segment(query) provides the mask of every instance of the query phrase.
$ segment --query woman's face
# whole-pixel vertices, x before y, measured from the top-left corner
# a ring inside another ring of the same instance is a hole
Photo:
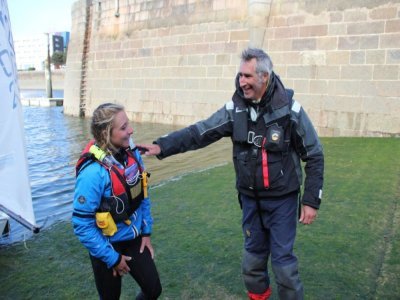
[[[119,111],[115,116],[112,127],[111,133],[111,137],[110,139],[112,144],[117,148],[128,148],[129,146],[129,139],[131,135],[133,132],[133,128],[129,125],[129,120],[125,112],[126,111]]]

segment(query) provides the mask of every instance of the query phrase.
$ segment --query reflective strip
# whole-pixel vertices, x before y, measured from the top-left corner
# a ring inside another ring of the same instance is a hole
[[[255,122],[257,120],[258,114],[256,110],[252,107],[250,107],[250,116],[252,121]]]
[[[297,112],[295,113],[299,113],[301,108],[301,104],[299,102],[295,101],[294,102],[292,106],[292,111]]]
[[[233,110],[234,106],[234,105],[233,101],[230,101],[225,104],[225,108],[228,110]]]
[[[262,145],[262,166],[264,187],[269,189],[269,178],[268,161],[267,152],[264,146],[266,142],[266,138],[264,137]]]

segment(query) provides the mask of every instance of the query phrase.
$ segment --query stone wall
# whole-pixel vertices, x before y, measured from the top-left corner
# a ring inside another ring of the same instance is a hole
[[[400,1],[386,0],[375,1],[365,0],[344,1],[340,0],[298,0],[172,0],[104,0],[94,2],[91,6],[90,33],[86,88],[86,115],[90,116],[96,106],[106,101],[113,101],[124,104],[132,120],[142,122],[153,122],[185,125],[204,118],[222,106],[232,95],[241,50],[249,45],[263,48],[269,53],[274,63],[276,73],[280,75],[287,87],[295,89],[295,97],[306,109],[320,134],[324,136],[400,136]],[[80,0],[74,4],[72,16],[73,24],[68,56],[65,90],[65,113],[79,115],[79,107],[81,62],[86,24],[86,5],[90,0]]]
[[[44,71],[18,71],[18,81],[20,89],[39,89],[46,90],[46,80]],[[64,78],[65,72],[61,69],[58,70],[53,70],[51,75],[52,79],[52,84],[53,90],[57,89],[58,90],[64,90]]]

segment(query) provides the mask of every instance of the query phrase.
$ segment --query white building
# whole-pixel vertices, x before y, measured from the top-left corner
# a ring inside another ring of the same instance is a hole
[[[35,70],[44,70],[45,66],[44,62],[47,58],[48,52],[48,44],[50,48],[50,57],[52,56],[53,50],[52,35],[58,35],[63,37],[64,41],[64,45],[67,45],[69,41],[69,32],[56,32],[56,33],[31,35],[30,36],[16,39],[14,39],[14,48],[15,52],[17,69],[20,70],[27,70],[30,68],[35,68]]]
[[[15,52],[17,69],[20,70],[26,70],[30,68],[34,68],[37,70],[44,70],[44,61],[46,60],[48,53],[48,40],[46,34],[42,34],[38,35],[34,35],[27,37],[14,40],[14,48]]]

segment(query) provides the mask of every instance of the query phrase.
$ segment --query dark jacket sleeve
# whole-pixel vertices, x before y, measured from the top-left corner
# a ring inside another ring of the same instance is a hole
[[[217,141],[223,137],[231,136],[232,132],[232,116],[231,111],[227,109],[228,105],[226,105],[216,112],[207,119],[198,122],[180,130],[168,134],[159,138],[154,142],[160,146],[161,152],[157,157],[160,159],[176,154],[186,152],[186,151],[199,149],[207,146]]]
[[[304,191],[302,199],[302,203],[318,209],[321,202],[323,183],[324,161],[323,148],[314,127],[306,113],[299,103],[295,101],[292,108],[292,114],[294,122],[292,137],[296,151],[303,162],[305,162],[304,170],[305,172]]]

